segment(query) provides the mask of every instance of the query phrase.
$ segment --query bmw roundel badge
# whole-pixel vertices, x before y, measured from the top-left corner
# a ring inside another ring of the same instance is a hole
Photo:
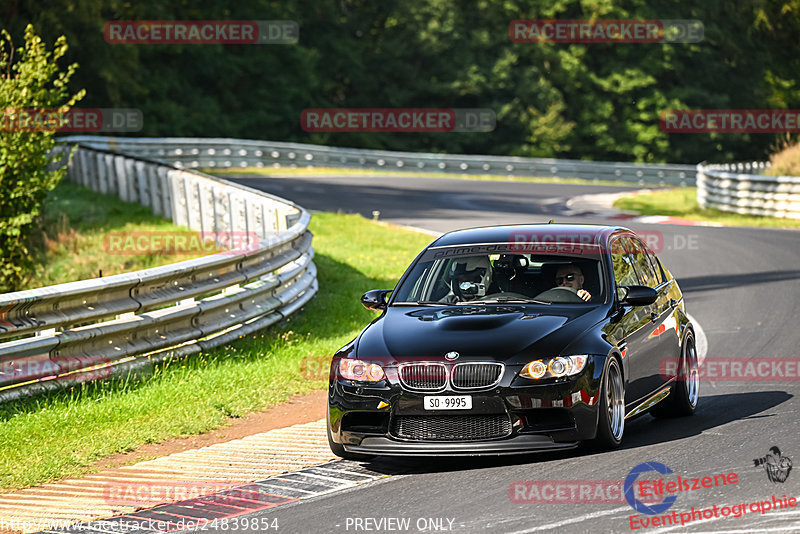
[[[452,351],[447,353],[446,353],[444,357],[448,360],[451,361],[458,359],[460,355],[458,352]]]

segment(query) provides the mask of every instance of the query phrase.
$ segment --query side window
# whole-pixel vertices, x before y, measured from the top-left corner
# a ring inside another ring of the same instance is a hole
[[[656,286],[659,282],[649,258],[647,249],[641,241],[632,238],[626,239],[631,253],[631,258],[641,281],[641,284],[652,288]]]
[[[625,248],[622,239],[615,239],[611,245],[611,251],[612,263],[614,274],[614,278],[617,286],[630,285],[638,285],[639,282],[630,257]]]
[[[652,252],[648,250],[647,255],[649,259],[656,277],[656,284],[660,284],[660,283],[664,282],[664,278],[661,266],[658,260]]]

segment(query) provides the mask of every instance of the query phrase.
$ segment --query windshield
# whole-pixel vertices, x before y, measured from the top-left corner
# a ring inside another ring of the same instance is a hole
[[[605,295],[601,263],[598,257],[507,253],[503,254],[452,255],[442,258],[429,259],[424,255],[397,289],[393,305],[423,304],[456,305],[467,303],[472,304],[512,303],[569,304],[597,304],[604,301]]]

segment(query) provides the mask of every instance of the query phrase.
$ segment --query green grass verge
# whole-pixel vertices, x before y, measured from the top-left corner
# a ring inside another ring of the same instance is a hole
[[[620,181],[592,180],[565,178],[492,175],[478,175],[451,173],[420,172],[335,168],[319,167],[307,167],[291,168],[287,167],[275,168],[245,167],[247,168],[205,168],[200,170],[209,174],[223,176],[229,175],[286,177],[303,176],[353,176],[376,177],[405,177],[450,179],[488,181],[519,182],[583,185],[617,186],[644,188],[664,187],[656,184],[640,184],[633,182]]]
[[[369,221],[357,215],[316,213],[311,220],[320,291],[301,313],[259,334],[218,349],[158,368],[148,380],[91,384],[62,393],[0,405],[0,488],[21,488],[69,476],[82,475],[95,462],[114,453],[130,451],[143,444],[209,431],[249,412],[258,411],[288,399],[291,395],[326,388],[327,365],[333,352],[353,338],[376,314],[362,308],[358,297],[368,289],[393,287],[409,262],[433,238],[421,234]]]
[[[614,207],[621,209],[635,211],[643,215],[656,215],[680,217],[686,219],[718,223],[729,226],[741,226],[783,228],[800,228],[800,221],[762,216],[744,215],[726,212],[714,209],[706,209],[699,206],[696,199],[697,189],[692,187],[634,195],[621,198],[614,202]]]
[[[105,276],[163,265],[202,256],[208,252],[194,254],[121,254],[107,251],[105,244],[109,236],[163,235],[188,232],[188,229],[174,225],[171,221],[152,214],[151,209],[137,204],[124,202],[113,196],[96,193],[90,189],[63,180],[48,196],[43,207],[43,227],[35,238],[39,249],[35,256],[35,266],[25,285],[30,289],[56,284],[98,277],[100,271]]]

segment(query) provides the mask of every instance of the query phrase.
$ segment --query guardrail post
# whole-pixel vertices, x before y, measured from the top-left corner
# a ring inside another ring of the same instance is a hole
[[[160,208],[160,213],[166,217],[174,221],[175,220],[172,207],[174,200],[174,193],[170,184],[169,173],[167,166],[160,166],[155,169],[156,182],[157,186],[154,190],[158,190],[158,204]]]
[[[255,209],[252,203],[248,197],[243,200],[244,204],[245,218],[246,224],[245,226],[247,234],[254,233],[258,234],[258,229],[256,223],[256,218]],[[260,239],[262,237],[259,235]]]
[[[97,191],[103,194],[107,194],[109,190],[109,162],[110,156],[99,152],[97,156],[98,162],[98,186]]]
[[[71,176],[71,180],[75,183],[81,185],[83,178],[83,162],[80,156],[80,148],[76,152],[74,159],[74,172]]]
[[[242,221],[241,215],[236,208],[234,195],[230,190],[226,194],[228,218],[228,223],[227,230],[229,233],[231,243],[233,243],[235,238],[235,229],[244,226],[246,229],[246,222]],[[245,236],[240,236],[241,240]]]
[[[138,193],[139,203],[152,208],[152,202],[150,186],[149,176],[146,170],[145,163],[137,160],[134,164],[134,171],[136,178],[136,182]]]
[[[191,178],[187,178],[187,187],[189,194],[186,207],[190,222],[189,227],[195,230],[205,231],[205,223],[207,223],[208,214],[208,210],[204,203],[206,199],[200,182],[196,180],[190,182]]]
[[[120,199],[124,201],[129,201],[128,190],[128,178],[126,174],[125,161],[122,156],[114,156],[114,169],[116,176],[117,193]]]
[[[170,205],[171,209],[172,219],[175,224],[189,227],[190,223],[187,211],[187,205],[188,201],[185,181],[181,175],[181,171],[171,169],[167,172],[171,201]]]
[[[135,167],[135,161],[131,159],[126,158],[123,163],[127,179],[126,181],[128,202],[140,203],[139,193],[138,178]]]
[[[94,169],[93,178],[89,185],[93,191],[100,191],[100,186],[99,186],[101,178],[100,179],[101,174],[105,172],[104,163],[101,153],[90,153],[90,157],[92,161],[92,165]]]
[[[87,151],[84,150],[79,152],[81,160],[81,167],[82,175],[80,178],[80,184],[87,187],[91,187],[93,179],[93,168],[91,154]]]

